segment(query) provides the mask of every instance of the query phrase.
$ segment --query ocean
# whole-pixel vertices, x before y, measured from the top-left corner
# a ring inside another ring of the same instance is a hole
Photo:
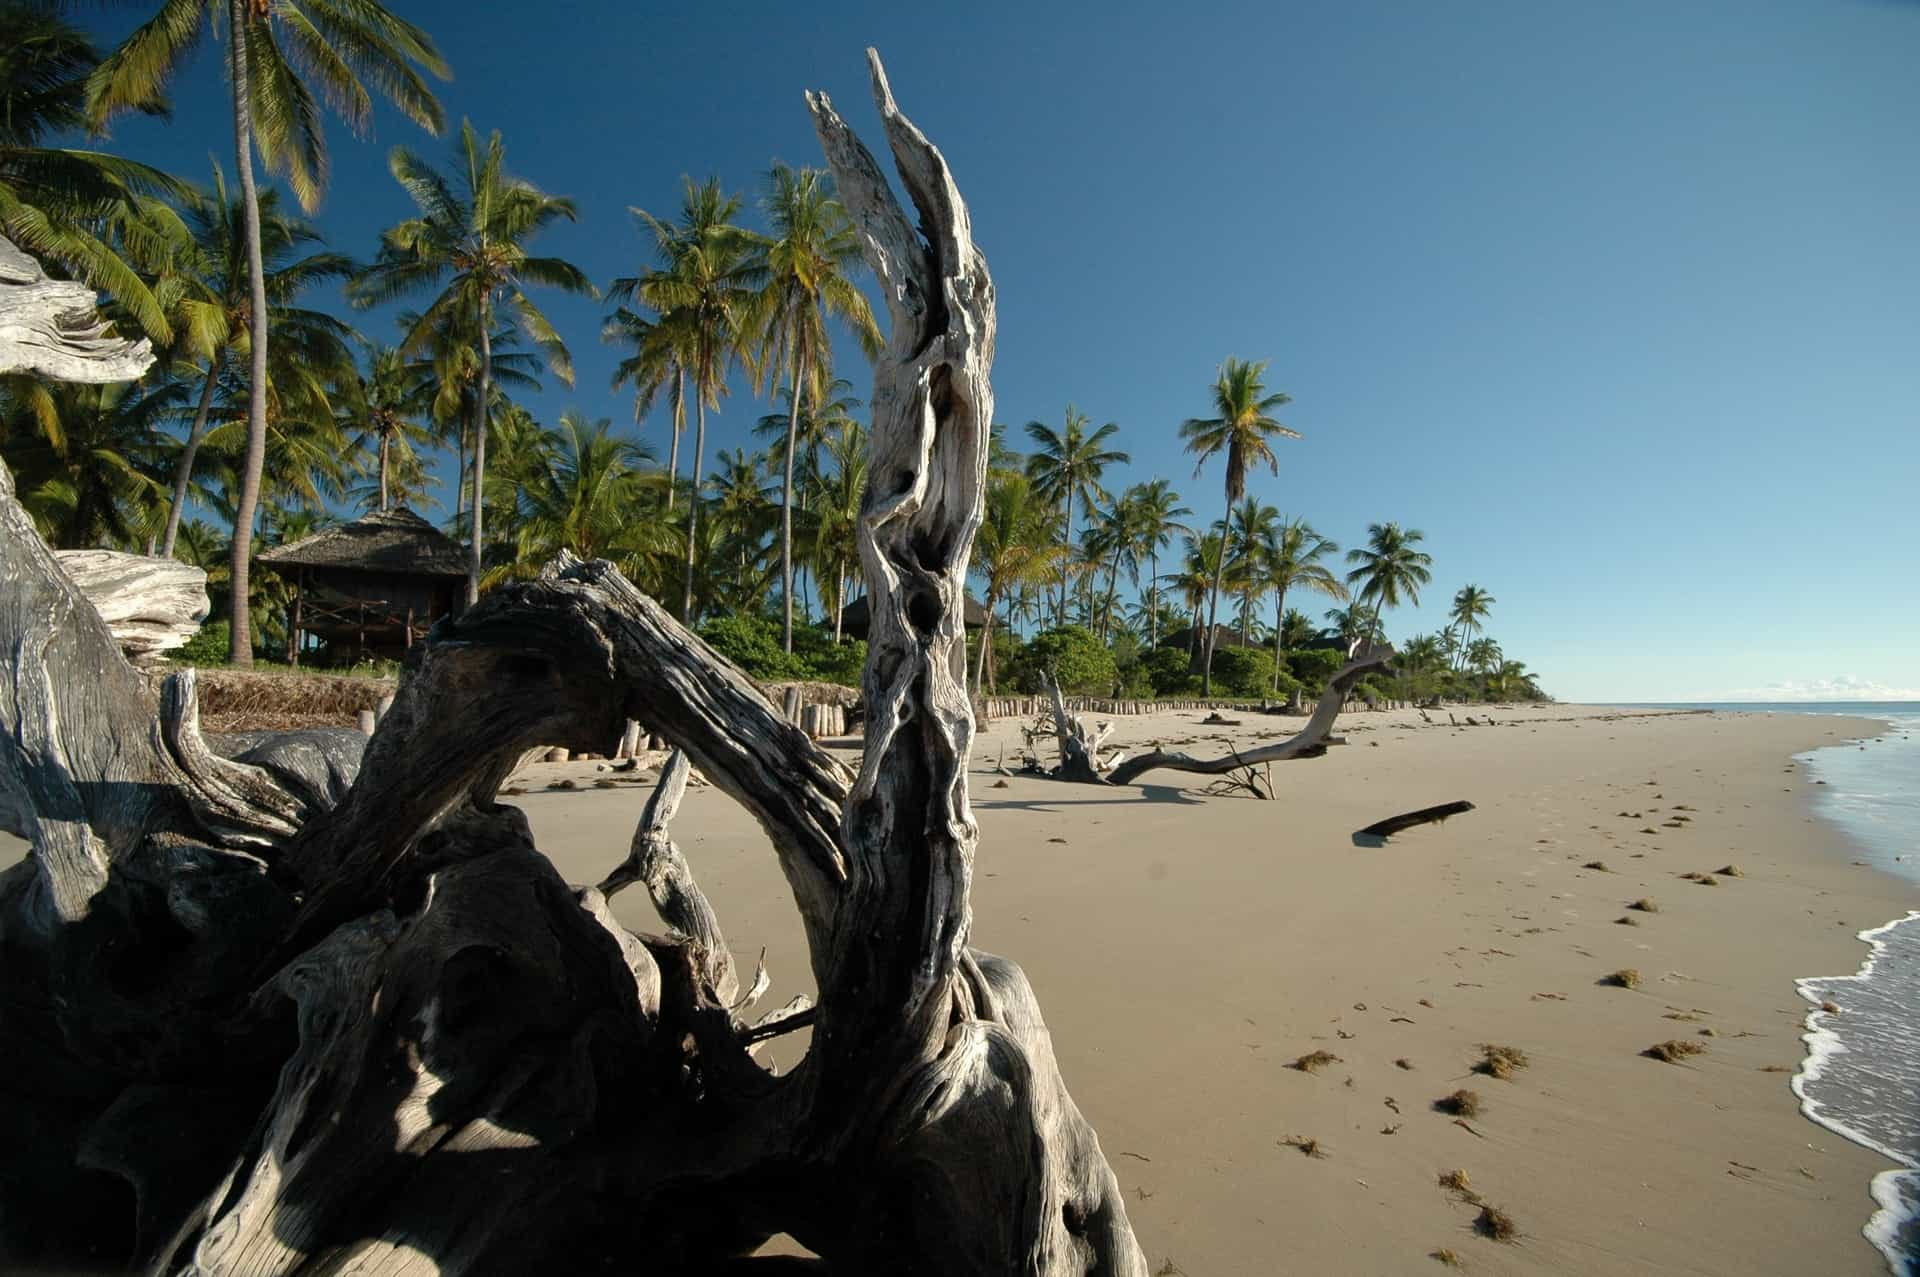
[[[1902,1165],[1875,1178],[1871,1191],[1878,1208],[1863,1228],[1898,1277],[1920,1277],[1920,910],[1859,934],[1870,954],[1855,974],[1809,977],[1796,982],[1808,1004],[1806,1056],[1791,1083],[1807,1118]],[[1688,705],[1684,707],[1755,712],[1846,714],[1883,720],[1891,725],[1885,734],[1817,749],[1798,756],[1818,785],[1814,799],[1815,813],[1848,834],[1868,863],[1920,885],[1920,704],[1914,701]],[[1838,1015],[1822,1009],[1823,1004],[1840,1007]]]

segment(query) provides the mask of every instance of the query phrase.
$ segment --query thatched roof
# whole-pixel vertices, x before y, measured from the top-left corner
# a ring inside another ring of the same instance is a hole
[[[841,614],[842,628],[852,637],[865,638],[869,628],[869,601],[867,596],[863,595],[844,607]],[[964,621],[966,629],[977,630],[985,625],[986,613],[983,605],[969,593],[964,596]]]
[[[370,513],[353,521],[262,552],[258,561],[273,568],[316,567],[404,575],[466,577],[468,555],[462,546],[408,508],[398,507],[390,511]]]

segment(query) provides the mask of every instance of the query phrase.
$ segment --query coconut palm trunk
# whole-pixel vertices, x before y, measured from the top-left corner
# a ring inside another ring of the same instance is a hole
[[[992,647],[993,607],[997,600],[995,595],[990,592],[985,602],[985,619],[981,631],[979,651],[977,655],[974,683],[975,696],[981,695],[985,685],[985,673],[988,654]]]
[[[1275,669],[1272,687],[1277,691],[1279,675],[1284,665],[1284,601],[1287,587],[1282,583],[1275,588],[1275,608],[1274,647]]]
[[[674,508],[678,476],[678,466],[681,438],[684,427],[684,370],[677,370],[675,376],[675,388],[672,408],[673,416],[666,509],[671,512]]]
[[[390,462],[391,440],[388,429],[382,428],[379,440],[378,462],[379,470],[379,509],[384,513],[390,509]]]
[[[843,639],[843,613],[847,605],[846,592],[846,560],[843,556],[836,560],[836,586],[834,612],[834,641],[837,646]]]
[[[484,484],[490,391],[491,353],[490,331],[491,311],[490,301],[482,301],[480,321],[480,365],[473,427],[474,441],[473,451],[472,498],[467,591],[467,605],[477,602],[482,571]]]
[[[1223,582],[1225,562],[1225,547],[1223,542],[1216,560],[1214,578],[1210,592],[1206,632],[1204,640],[1203,675],[1203,697],[1211,697],[1211,670],[1216,645],[1217,627],[1217,608]]]
[[[704,376],[696,379],[696,432],[693,467],[694,480],[690,490],[685,564],[684,568],[682,621],[689,626],[693,625],[694,575],[697,529],[700,509],[699,490],[699,475],[703,466],[707,386]]]
[[[249,573],[253,525],[259,499],[266,443],[267,345],[267,316],[259,209],[251,156],[252,129],[246,25],[248,16],[245,0],[229,0],[229,18],[231,25],[230,58],[237,171],[242,195],[244,232],[249,278],[251,348],[247,442],[234,521],[230,565],[231,599],[229,661],[242,667],[252,665]]]
[[[165,557],[173,557],[194,464],[205,435],[218,374],[224,362],[224,349],[214,355],[210,362],[194,420],[177,466],[173,496],[164,533],[161,554]]]
[[[781,544],[783,607],[783,649],[790,654],[793,649],[794,573],[792,551],[792,511],[797,433],[800,410],[800,375],[807,356],[806,338],[803,330],[796,350],[790,375],[790,413],[786,438],[781,517]]]
[[[1149,550],[1150,570],[1148,596],[1150,639],[1150,648],[1158,648],[1158,643],[1157,570],[1157,551]]]
[[[1064,626],[1067,621],[1069,592],[1072,585],[1072,574],[1065,557],[1063,557],[1061,583],[1058,610],[1056,614],[1056,626]],[[1073,543],[1073,490],[1069,484],[1065,496],[1063,545],[1070,557]]]

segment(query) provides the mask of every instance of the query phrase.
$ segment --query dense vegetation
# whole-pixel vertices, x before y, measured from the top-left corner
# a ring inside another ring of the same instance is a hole
[[[272,6],[231,6],[255,75],[228,76],[237,136],[237,190],[216,164],[205,187],[100,151],[51,144],[101,130],[118,111],[164,111],[174,70],[217,15],[203,3],[171,4],[118,49],[102,52],[54,6],[6,0],[0,17],[0,229],[50,266],[100,287],[120,328],[149,336],[162,357],[143,382],[106,388],[0,380],[0,448],[42,533],[57,547],[104,546],[178,557],[206,568],[220,611],[189,656],[244,662],[285,649],[288,596],[277,576],[249,571],[254,553],[370,509],[437,511],[470,551],[470,593],[534,572],[561,549],[609,559],[754,675],[854,681],[865,654],[839,620],[860,589],[854,535],[866,474],[864,407],[833,365],[836,331],[871,354],[879,340],[848,216],[824,171],[773,166],[754,205],[716,182],[686,182],[681,207],[665,216],[636,209],[636,273],[598,285],[571,263],[538,252],[541,229],[576,215],[572,201],[513,176],[503,136],[460,124],[446,164],[396,146],[388,168],[418,211],[370,245],[334,246],[303,216],[326,182],[318,100],[363,123],[371,83],[431,133],[444,123],[424,73],[448,73],[429,36],[373,4],[325,5],[327,23],[297,23]],[[1194,401],[1207,415],[1163,426],[1218,475],[1229,516],[1200,524],[1166,478],[1110,491],[1102,479],[1129,462],[1120,428],[1074,410],[1016,432],[997,425],[973,580],[987,618],[972,647],[970,678],[979,691],[1034,690],[1043,669],[1074,691],[1127,695],[1313,696],[1356,636],[1384,636],[1386,616],[1434,580],[1420,530],[1377,522],[1350,551],[1249,489],[1261,472],[1278,474],[1286,395],[1269,387],[1267,364],[1228,358]],[[1444,631],[1403,639],[1398,678],[1363,690],[1392,699],[1538,698],[1532,678],[1483,631],[1495,600],[1473,583],[1459,587]],[[629,428],[575,409],[543,422],[522,402],[549,377],[572,384],[569,345],[540,308],[553,289],[605,298],[603,338],[623,352],[613,390],[632,393],[634,423],[664,414],[666,458]],[[706,416],[737,383],[766,398],[756,449],[706,451]],[[323,308],[337,289],[357,309],[404,299],[418,306],[385,335],[360,332]],[[252,176],[254,154],[292,190],[293,205]],[[1309,596],[1328,606],[1318,623],[1302,610]]]

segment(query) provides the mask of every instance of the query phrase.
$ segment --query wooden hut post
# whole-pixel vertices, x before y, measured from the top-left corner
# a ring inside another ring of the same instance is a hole
[[[306,573],[303,567],[295,576],[289,641],[288,664],[294,668],[298,668],[301,642],[303,593]]]

